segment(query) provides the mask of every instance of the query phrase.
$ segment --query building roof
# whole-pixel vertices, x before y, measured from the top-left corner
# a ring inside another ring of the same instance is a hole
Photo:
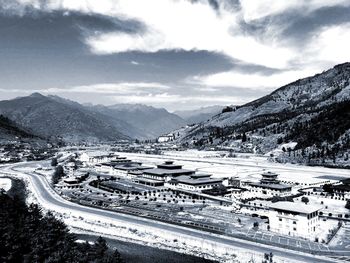
[[[149,169],[144,172],[146,174],[161,176],[174,175],[189,174],[194,173],[194,171],[183,169],[168,169],[156,168],[152,168],[154,169]]]
[[[191,177],[187,176],[180,176],[175,179],[173,179],[169,182],[175,183],[179,183],[191,185],[202,185],[216,183],[222,183],[222,179],[218,178],[213,178],[207,177],[195,179]]]
[[[265,177],[278,177],[278,174],[268,171],[269,172],[266,172],[262,173],[262,176]]]
[[[263,189],[280,190],[284,190],[291,189],[291,186],[282,184],[277,184],[279,183],[274,184],[258,183],[252,183],[249,185],[256,187],[265,188]]]
[[[202,178],[207,178],[211,176],[210,174],[206,174],[202,173],[203,174],[195,174],[191,175],[190,174],[191,178],[197,179]]]
[[[64,179],[64,181],[65,183],[74,184],[79,182],[77,178],[71,177]]]
[[[114,169],[127,171],[140,170],[152,169],[152,167],[141,166],[137,164],[134,165],[130,164],[123,164],[125,165],[120,165],[114,166]]]
[[[316,212],[322,208],[323,207],[317,206],[307,205],[303,203],[296,203],[292,202],[282,201],[283,202],[272,203],[269,207],[275,210],[286,211],[290,212],[306,214],[310,214],[314,212]]]

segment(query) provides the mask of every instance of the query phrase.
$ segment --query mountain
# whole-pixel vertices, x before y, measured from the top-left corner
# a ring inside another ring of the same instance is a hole
[[[24,139],[39,139],[39,138],[28,131],[20,127],[15,123],[8,118],[2,115],[0,115],[0,142],[11,140],[15,140],[19,138]]]
[[[350,165],[348,157],[350,153],[350,84],[350,63],[344,63],[315,76],[301,79],[280,88],[268,95],[244,105],[231,109],[224,113],[219,114],[206,121],[179,131],[178,142],[200,146],[212,145],[246,150],[250,147],[252,151],[263,153],[271,153],[271,157],[279,149],[284,160],[288,159],[318,164],[330,161],[334,164],[339,161]],[[293,143],[293,148],[289,147]]]
[[[119,104],[110,106],[96,105],[82,105],[77,102],[56,96],[51,95],[45,96],[39,93],[34,93],[26,97],[20,97],[12,100],[0,101],[0,113],[13,120],[20,125],[33,131],[38,135],[44,137],[59,137],[68,142],[95,141],[108,141],[120,139],[153,139],[164,133],[169,132],[186,124],[186,122],[175,114],[170,113],[164,109],[160,109],[140,104]]]
[[[176,111],[173,113],[184,119],[187,123],[188,124],[199,123],[208,120],[214,116],[220,113],[224,107],[222,106],[216,105],[212,105],[214,106],[202,107],[198,109],[181,111]]]
[[[128,137],[117,130],[114,126],[100,118],[99,116],[79,106],[80,104],[71,102],[58,97],[44,96],[38,93],[34,93],[29,96],[16,98],[11,100],[0,101],[0,114],[4,115],[22,126],[30,129],[38,135],[45,137],[61,137],[66,141],[70,142],[91,141],[105,141],[121,139],[128,139]]]
[[[133,139],[137,138],[139,139],[144,138],[144,132],[126,122],[119,118],[119,114],[115,113],[105,106],[102,105],[94,106],[91,104],[85,104],[83,105],[73,101],[57,96],[49,95],[50,98],[56,101],[67,105],[75,108],[80,111],[87,112],[91,115],[107,124],[111,125],[113,127],[123,134]]]
[[[175,114],[169,112],[163,108],[156,108],[140,104],[115,104],[117,105],[105,106],[100,105],[94,106],[88,106],[91,110],[102,114],[108,116],[112,119],[115,119],[116,117],[131,127],[135,128],[132,130],[133,134],[127,133],[130,137],[142,139],[153,139],[165,133],[167,133],[186,125],[186,122],[181,118]]]

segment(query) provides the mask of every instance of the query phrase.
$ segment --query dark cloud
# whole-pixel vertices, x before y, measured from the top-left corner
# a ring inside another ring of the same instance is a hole
[[[213,9],[218,10],[219,9],[219,5],[217,1],[215,0],[208,0],[208,2]]]
[[[281,22],[288,25],[281,36],[287,38],[292,38],[299,41],[305,41],[316,33],[322,28],[328,26],[338,25],[344,23],[350,22],[350,7],[338,6],[331,6],[327,7],[324,7],[316,10],[310,14],[304,15],[300,12],[289,12],[282,15],[277,19],[277,23]]]
[[[276,36],[281,40],[301,47],[308,43],[308,40],[320,31],[323,27],[338,25],[350,22],[350,6],[347,7],[343,6],[327,6],[315,10],[310,13],[306,12],[305,10],[297,9],[288,10],[279,14],[265,17],[261,19],[255,20],[248,23],[242,19],[240,22],[240,27],[247,35],[251,35],[257,38],[262,38],[268,33],[271,26],[281,30],[280,34]]]
[[[85,43],[85,34],[92,34],[96,31],[101,32],[117,31],[130,32],[137,32],[143,29],[143,25],[133,21],[126,21],[97,15],[60,11],[48,12],[28,11],[23,15],[10,15],[4,12],[0,13],[0,72],[0,88],[19,89],[45,89],[51,87],[60,87],[124,81],[175,82],[192,75],[216,73],[222,71],[229,70],[233,65],[231,59],[219,54],[203,51],[189,51],[171,50],[152,53],[130,52],[108,55],[96,55],[91,53]],[[140,64],[136,67],[130,61],[136,61]],[[20,73],[21,78],[17,78]]]

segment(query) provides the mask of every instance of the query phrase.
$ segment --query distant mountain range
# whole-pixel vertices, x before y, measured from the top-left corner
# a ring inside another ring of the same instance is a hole
[[[287,153],[281,155],[286,159],[296,159],[300,161],[317,162],[326,162],[330,159],[333,163],[340,159],[349,164],[350,142],[350,63],[344,63],[337,66],[320,74],[293,82],[280,88],[268,95],[239,107],[234,107],[224,113],[219,114],[204,122],[176,131],[180,136],[176,139],[183,144],[194,145],[201,147],[210,146],[232,147],[234,146],[246,148],[253,147],[252,151],[266,153],[280,147]],[[291,142],[297,143],[295,149],[286,149],[282,145]],[[236,144],[243,138],[246,144]]]
[[[223,106],[216,105],[212,105],[214,106],[203,107],[194,110],[176,111],[173,113],[179,116],[187,122],[187,124],[191,124],[198,123],[209,120],[210,119],[215,115],[216,115],[222,112]]]
[[[148,139],[153,139],[158,137],[158,136],[183,126],[187,123],[177,115],[173,114],[162,108],[156,108],[140,104],[118,104],[110,106],[104,106],[100,105],[94,106],[89,106],[88,109],[94,112],[107,116],[120,131],[133,138]],[[128,126],[117,124],[121,122],[126,124]]]
[[[46,96],[39,93],[34,93],[29,96],[16,98],[11,100],[0,101],[0,114],[4,115],[19,125],[31,131],[35,134],[47,138],[59,138],[69,142],[94,142],[120,140],[140,139],[154,139],[163,134],[186,125],[186,121],[176,115],[165,110],[144,105],[136,104],[119,104],[111,106],[94,105],[83,105],[76,102],[52,95]]]
[[[129,137],[121,133],[112,125],[106,122],[96,114],[85,109],[78,104],[73,103],[57,97],[44,96],[38,93],[35,93],[29,96],[17,98],[12,100],[0,101],[0,114],[4,115],[22,126],[30,129],[37,135],[45,137],[59,137],[69,142],[88,141],[113,140],[120,139],[128,139]]]

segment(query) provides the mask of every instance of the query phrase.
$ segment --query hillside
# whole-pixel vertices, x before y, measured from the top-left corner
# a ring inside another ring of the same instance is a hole
[[[210,119],[215,115],[216,115],[222,112],[223,106],[216,105],[212,105],[214,106],[202,107],[198,109],[190,110],[179,111],[175,111],[174,113],[186,121],[187,124],[199,123]]]
[[[290,161],[307,162],[316,164],[339,163],[348,164],[350,125],[349,111],[350,97],[350,63],[344,63],[320,74],[293,82],[280,88],[268,95],[259,99],[234,109],[230,112],[220,114],[203,123],[195,125],[180,133],[178,140],[185,144],[202,147],[212,145],[240,150],[276,154],[276,149],[280,149],[278,159],[280,161]],[[282,145],[293,142],[296,148],[285,149]]]
[[[98,105],[96,106],[90,106],[91,110],[105,115],[109,117],[111,121],[117,119],[125,123],[130,127],[135,127],[130,130],[134,133],[126,132],[130,137],[142,139],[153,139],[163,134],[179,128],[185,125],[186,123],[183,119],[176,115],[168,112],[168,111],[162,108],[157,108],[140,104],[115,104],[117,105],[107,106]],[[123,131],[121,127],[119,128]]]
[[[79,111],[87,112],[87,113],[95,118],[100,120],[109,125],[110,125],[118,131],[132,139],[139,138],[137,139],[144,138],[143,131],[139,129],[120,119],[120,115],[112,112],[110,109],[105,106],[101,105],[97,106],[90,105],[83,105],[71,100],[65,99],[58,96],[49,95],[48,97],[56,101],[74,108]]]
[[[17,124],[12,121],[8,118],[2,115],[0,115],[0,142],[12,140],[15,140],[19,138],[22,139],[27,139],[31,140],[34,139],[39,139],[39,138],[31,133],[31,132],[17,126]]]
[[[44,96],[38,93],[34,93],[29,96],[16,98],[12,100],[0,101],[0,113],[13,120],[21,126],[34,131],[37,134],[43,137],[57,137],[69,142],[79,142],[86,141],[90,142],[105,141],[111,141],[121,139],[154,139],[163,134],[183,126],[187,123],[178,116],[169,112],[164,109],[138,104],[119,104],[111,106],[95,105],[83,105],[73,101],[52,95]]]
[[[44,96],[38,93],[35,93],[29,96],[16,98],[12,100],[0,101],[0,114],[1,114],[13,120],[20,125],[26,128],[33,130],[37,134],[44,137],[60,137],[69,142],[94,141],[104,141],[122,139],[127,139],[128,137],[120,132],[110,124],[100,119],[90,112],[79,108],[75,105],[70,105],[59,100]]]

